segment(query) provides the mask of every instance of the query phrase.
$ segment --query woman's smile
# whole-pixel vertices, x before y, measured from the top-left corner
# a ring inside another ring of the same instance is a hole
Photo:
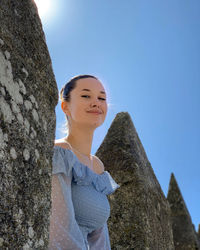
[[[96,115],[100,115],[102,113],[96,112],[87,112],[94,115],[95,114]]]
[[[89,112],[87,113],[95,114],[99,115],[103,113],[102,111],[98,110],[91,110],[86,112]]]

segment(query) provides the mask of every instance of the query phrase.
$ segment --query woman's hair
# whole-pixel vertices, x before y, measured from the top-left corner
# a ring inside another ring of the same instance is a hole
[[[70,99],[70,93],[76,86],[77,80],[87,78],[93,78],[97,80],[98,80],[98,78],[92,75],[79,75],[77,76],[76,76],[70,79],[62,88],[60,92],[60,100],[63,101],[68,101],[69,103]]]
[[[97,80],[98,80],[98,78],[92,75],[78,75],[72,78],[64,85],[60,91],[59,95],[60,99],[60,101],[65,101],[69,102],[70,100],[70,94],[72,90],[76,87],[77,81],[77,80],[87,78],[93,78]],[[69,119],[68,121],[68,117],[66,114],[66,125],[65,123],[66,129],[65,128],[64,132],[68,133],[68,129],[69,129],[68,125]]]

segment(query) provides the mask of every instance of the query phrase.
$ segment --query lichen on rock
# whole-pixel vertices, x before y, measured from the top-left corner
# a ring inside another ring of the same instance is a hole
[[[52,151],[55,133],[55,107],[58,101],[58,92],[53,72],[50,58],[46,44],[44,34],[35,4],[32,0],[19,1],[13,0],[2,0],[0,6],[0,115],[0,194],[1,198],[0,209],[0,218],[1,222],[0,233],[0,249],[47,249],[48,243],[48,238],[49,218],[51,202],[51,169]]]

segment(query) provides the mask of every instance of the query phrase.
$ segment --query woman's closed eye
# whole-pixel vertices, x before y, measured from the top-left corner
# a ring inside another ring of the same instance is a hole
[[[88,95],[83,95],[80,97],[86,98],[90,98],[90,96]],[[106,99],[102,97],[98,97],[99,100],[105,101]]]
[[[83,95],[80,97],[89,98],[91,97],[88,95]]]

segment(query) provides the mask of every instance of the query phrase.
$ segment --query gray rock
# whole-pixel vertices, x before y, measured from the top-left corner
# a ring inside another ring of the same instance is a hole
[[[42,27],[35,4],[32,0],[17,1],[15,0],[1,0],[0,7],[0,198],[0,249],[46,249],[48,244],[48,234],[50,207],[51,162],[52,158],[55,127],[55,106],[58,100],[58,93],[50,59]]]
[[[32,0],[17,1],[13,0],[2,0],[0,6],[0,151],[0,249],[47,249],[49,233],[49,219],[51,202],[50,198],[51,186],[51,164],[55,132],[55,109],[58,99],[58,93],[50,59],[40,19],[39,19],[36,6]],[[102,144],[96,154],[104,163],[106,169],[110,171],[113,177],[121,186],[114,194],[109,197],[111,208],[111,216],[108,222],[112,249],[136,249],[169,250],[174,249],[172,229],[170,218],[169,204],[166,200],[132,122],[128,113],[122,112],[117,115],[110,128]],[[176,249],[199,249],[200,230],[196,233],[192,224],[190,217],[175,180],[172,175],[168,197],[171,207]]]
[[[96,154],[104,162],[105,169],[109,171],[120,187],[115,193],[109,196],[111,207],[111,216],[108,221],[108,225],[112,249],[136,249],[169,250],[174,249],[173,243],[172,232],[170,221],[170,210],[169,205],[154,174],[153,170],[150,163],[147,158],[146,154],[130,117],[127,112],[118,113],[111,125],[104,140]]]
[[[194,227],[189,213],[178,185],[173,173],[172,172],[171,176],[168,193],[167,198],[170,205],[171,211],[171,217],[173,232],[174,245],[176,250],[195,250],[200,249],[199,240],[198,242],[197,234]]]

